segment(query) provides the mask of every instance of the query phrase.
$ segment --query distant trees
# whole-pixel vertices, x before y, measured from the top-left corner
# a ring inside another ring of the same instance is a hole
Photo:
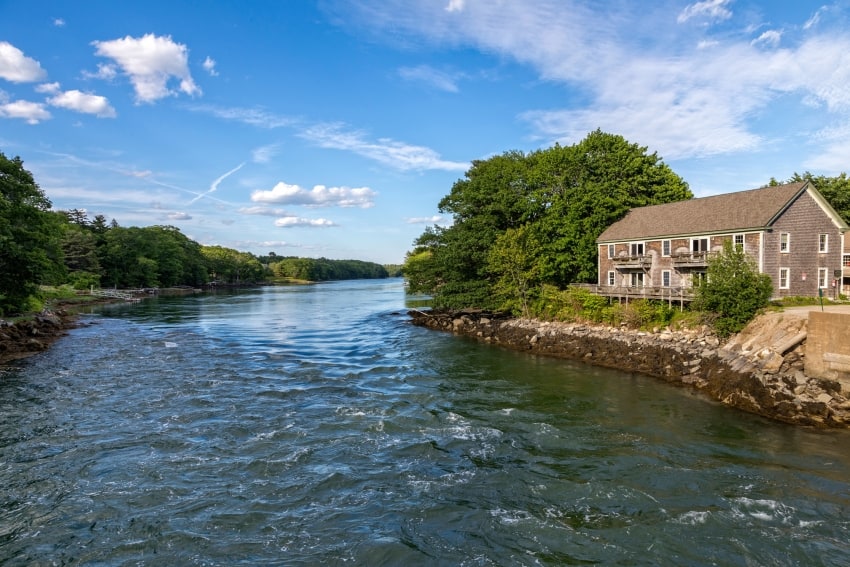
[[[316,258],[282,257],[278,256],[268,265],[276,277],[313,281],[324,281],[354,279],[373,279],[388,278],[389,274],[385,267],[379,264],[357,260],[334,260],[323,258]]]
[[[526,154],[516,151],[473,162],[472,166],[439,203],[439,212],[452,214],[454,222],[451,227],[429,227],[415,242],[406,259],[404,273],[410,284],[410,290],[433,294],[435,306],[454,308],[465,307],[504,308],[519,313],[526,312],[540,296],[543,284],[563,287],[574,282],[595,281],[597,267],[596,237],[633,207],[671,202],[693,197],[687,184],[653,153],[618,136],[596,130],[579,143],[568,147],[556,146]]]
[[[60,220],[50,212],[51,203],[36,183],[31,173],[24,168],[20,157],[9,159],[0,151],[0,313],[16,313],[27,309],[30,297],[34,295],[38,285],[45,278],[53,279],[60,276],[63,270],[60,262],[61,250],[59,246]]]
[[[200,250],[205,260],[209,275],[212,281],[229,284],[241,284],[258,282],[265,279],[265,269],[257,257],[250,253],[219,246],[202,246]]]

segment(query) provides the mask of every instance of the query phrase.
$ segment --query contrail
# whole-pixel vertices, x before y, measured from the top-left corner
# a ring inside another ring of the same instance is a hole
[[[187,206],[191,205],[203,197],[207,196],[212,193],[216,191],[219,184],[225,179],[242,168],[245,164],[245,161],[233,169],[225,173],[216,179],[214,181],[211,185],[209,190],[203,193],[198,194],[195,198],[188,202]]]

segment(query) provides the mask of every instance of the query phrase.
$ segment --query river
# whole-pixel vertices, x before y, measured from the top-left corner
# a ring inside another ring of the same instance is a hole
[[[83,324],[43,353],[0,371],[0,565],[579,565],[848,565],[850,556],[850,432],[796,428],[738,412],[648,377],[518,353],[409,325],[401,279],[266,288],[150,301],[105,309],[81,318]]]

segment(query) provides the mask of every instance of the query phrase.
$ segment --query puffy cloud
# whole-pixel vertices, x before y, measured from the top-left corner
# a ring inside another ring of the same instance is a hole
[[[30,124],[37,124],[41,121],[50,119],[52,117],[49,111],[46,109],[44,104],[20,100],[11,102],[0,104],[0,117],[24,119]]]
[[[60,83],[56,82],[51,83],[44,83],[36,86],[34,90],[37,92],[42,93],[53,94],[57,93],[61,90]]]
[[[345,131],[341,124],[320,124],[303,130],[300,135],[322,147],[350,151],[383,164],[403,171],[414,170],[433,170],[464,171],[468,169],[470,164],[466,162],[453,162],[442,160],[436,152],[429,148],[407,144],[387,138],[381,138],[374,142],[366,140],[361,132]]]
[[[459,12],[463,10],[464,6],[464,0],[449,0],[448,4],[445,8],[446,11],[451,13],[454,12]]]
[[[56,95],[47,100],[51,105],[87,114],[93,114],[101,118],[107,117],[112,118],[116,116],[116,111],[109,103],[108,99],[102,96],[85,93],[78,90],[69,90]]]
[[[373,206],[376,192],[367,187],[354,188],[346,187],[327,187],[323,185],[315,185],[311,191],[296,185],[291,185],[280,181],[275,187],[268,191],[258,190],[251,193],[251,200],[255,202],[295,205],[302,205],[310,207],[320,207],[331,206],[368,208]]]
[[[34,82],[44,80],[47,74],[38,61],[24,55],[22,51],[6,41],[0,41],[0,77],[12,82],[19,83]]]
[[[337,226],[335,223],[329,220],[321,218],[317,219],[309,219],[293,216],[289,216],[285,217],[281,217],[274,222],[275,226],[283,228],[308,227],[327,228]]]
[[[208,72],[210,76],[218,76],[219,73],[215,70],[216,65],[216,61],[211,58],[207,56],[202,65],[204,69]]]
[[[171,78],[179,80],[179,91],[189,95],[201,94],[201,91],[194,82],[188,68],[188,50],[185,45],[174,42],[170,36],[157,36],[153,34],[147,34],[139,38],[129,36],[111,41],[96,41],[92,43],[96,48],[96,54],[113,60],[129,78],[135,90],[137,102],[151,103],[162,98],[176,94],[168,85]]]
[[[679,23],[683,23],[693,18],[700,18],[714,20],[723,20],[728,19],[732,16],[732,12],[726,8],[731,0],[706,0],[689,5],[678,15],[677,20]]]

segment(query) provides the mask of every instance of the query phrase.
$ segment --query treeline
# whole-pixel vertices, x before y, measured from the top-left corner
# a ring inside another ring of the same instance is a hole
[[[325,281],[351,279],[376,279],[389,277],[388,270],[380,264],[357,260],[334,260],[323,258],[318,259],[294,257],[282,257],[271,255],[260,258],[267,260],[269,268],[276,277],[293,279],[298,280]]]
[[[688,185],[653,153],[620,137],[597,130],[575,145],[554,147],[529,153],[513,151],[475,162],[439,203],[439,212],[453,215],[452,227],[430,226],[414,243],[414,249],[407,254],[404,270],[411,291],[432,294],[436,307],[501,309],[531,315],[545,309],[545,286],[561,289],[574,282],[595,282],[597,278],[596,237],[633,207],[658,204],[692,198]]]
[[[278,275],[289,278],[315,281],[387,277],[387,270],[379,264],[349,260],[286,258],[272,254],[264,257],[220,246],[202,246],[171,226],[122,227],[114,220],[108,221],[102,214],[90,219],[85,210],[52,211],[51,204],[19,157],[9,159],[0,151],[0,316],[39,309],[39,285],[71,285],[79,290],[94,287],[140,288],[184,286],[198,286],[212,282],[238,285],[262,282]]]

